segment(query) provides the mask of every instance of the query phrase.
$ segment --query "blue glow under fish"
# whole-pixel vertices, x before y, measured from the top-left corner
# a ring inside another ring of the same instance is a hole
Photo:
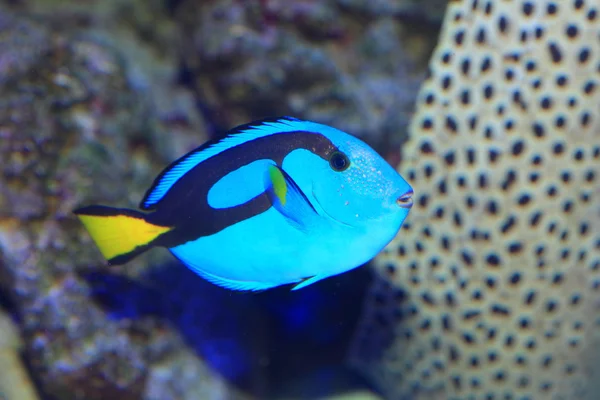
[[[122,264],[152,247],[165,246],[183,263],[204,278],[218,285],[235,290],[262,290],[285,284],[296,284],[293,289],[299,289],[324,278],[345,272],[366,263],[388,244],[398,232],[412,205],[412,188],[386,161],[361,140],[332,127],[289,117],[259,121],[235,128],[223,139],[206,143],[175,161],[158,176],[139,206],[145,212],[94,205],[74,210],[110,264]]]

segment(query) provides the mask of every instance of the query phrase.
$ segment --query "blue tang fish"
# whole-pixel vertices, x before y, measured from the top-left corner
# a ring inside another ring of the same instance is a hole
[[[371,259],[387,245],[398,232],[412,205],[413,189],[389,164],[364,142],[337,129],[322,124],[287,117],[254,122],[235,128],[222,139],[208,142],[175,161],[158,176],[140,204],[141,211],[96,205],[87,206],[74,211],[110,264],[122,264],[152,247],[165,247],[186,266],[213,283],[234,290],[262,290],[285,284],[295,284],[294,290],[362,265]]]

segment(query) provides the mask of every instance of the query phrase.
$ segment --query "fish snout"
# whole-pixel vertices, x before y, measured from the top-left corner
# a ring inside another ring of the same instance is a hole
[[[399,207],[409,209],[412,207],[413,203],[413,196],[414,194],[412,190],[411,190],[397,198],[396,203]]]

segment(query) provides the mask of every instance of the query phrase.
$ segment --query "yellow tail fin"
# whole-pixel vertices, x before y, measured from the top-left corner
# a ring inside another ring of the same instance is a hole
[[[132,210],[107,207],[94,205],[78,209],[74,211],[89,233],[103,255],[111,264],[122,264],[149,248],[152,242],[164,233],[170,231],[173,227],[160,226],[147,222],[145,214]]]

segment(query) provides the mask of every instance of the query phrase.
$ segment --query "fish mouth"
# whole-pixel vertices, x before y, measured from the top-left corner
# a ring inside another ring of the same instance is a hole
[[[402,208],[409,209],[413,206],[413,197],[414,193],[412,189],[396,199],[396,204],[400,207]]]
[[[341,221],[335,218],[326,211],[319,201],[317,196],[315,195],[314,190],[311,190],[312,195],[318,208],[323,215],[335,222],[341,225],[352,228],[353,226],[344,222]]]

